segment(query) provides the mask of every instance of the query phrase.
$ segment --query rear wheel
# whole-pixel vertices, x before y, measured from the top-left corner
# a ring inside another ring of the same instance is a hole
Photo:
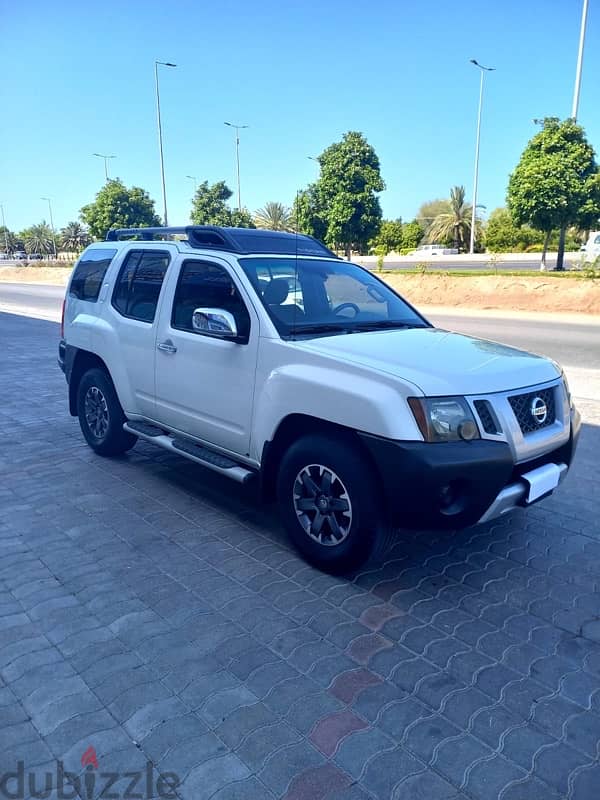
[[[389,531],[379,490],[368,463],[358,447],[340,437],[316,435],[302,438],[292,445],[283,457],[278,474],[277,493],[282,521],[293,543],[306,559],[323,570],[334,573],[346,572],[359,566],[371,557],[387,540]]]
[[[111,456],[124,453],[135,445],[137,437],[123,430],[123,425],[126,420],[111,380],[103,369],[94,368],[87,371],[81,378],[77,392],[77,409],[81,430],[87,442],[94,451],[103,456]]]

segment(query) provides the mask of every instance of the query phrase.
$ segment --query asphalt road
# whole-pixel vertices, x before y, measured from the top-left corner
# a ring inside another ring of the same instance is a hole
[[[22,283],[0,283],[0,309],[7,311],[26,308],[36,311],[39,315],[53,317],[57,314],[60,314],[62,301],[65,293],[65,287],[60,286]]]
[[[549,319],[547,315],[535,320],[516,313],[496,312],[475,315],[431,312],[424,310],[430,320],[439,327],[500,342],[553,358],[566,369],[574,395],[592,400],[600,396],[600,325],[589,321],[573,322],[571,315],[568,320]],[[64,287],[34,284],[0,283],[0,311],[26,311],[35,316],[58,320],[64,295]]]

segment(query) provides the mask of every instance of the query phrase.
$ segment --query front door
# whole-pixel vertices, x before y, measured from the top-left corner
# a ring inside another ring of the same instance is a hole
[[[184,258],[179,268],[171,273],[160,315],[156,343],[155,377],[156,395],[156,420],[164,425],[240,455],[248,455],[259,335],[259,320],[251,304],[244,301],[243,296],[229,265],[216,259]],[[192,313],[199,307],[223,309],[233,314],[240,337],[239,342],[221,339],[214,335],[195,331],[192,325]]]

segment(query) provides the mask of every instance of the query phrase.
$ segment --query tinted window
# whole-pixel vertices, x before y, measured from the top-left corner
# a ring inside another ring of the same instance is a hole
[[[133,250],[128,254],[122,267],[113,294],[112,303],[116,310],[125,316],[147,322],[153,322],[162,284],[169,262],[169,255],[165,252],[151,250],[137,251]]]
[[[73,274],[69,290],[70,295],[79,299],[93,302],[97,300],[105,274],[117,250],[105,248],[89,249],[83,254],[78,263]]]
[[[194,310],[201,307],[220,309],[230,312],[234,316],[239,336],[247,337],[250,329],[250,317],[238,290],[226,270],[214,263],[189,260],[182,265],[174,300],[171,323],[174,328],[193,332],[192,319]]]

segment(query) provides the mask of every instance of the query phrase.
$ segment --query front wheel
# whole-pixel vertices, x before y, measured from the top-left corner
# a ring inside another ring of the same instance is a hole
[[[81,430],[87,442],[94,451],[103,456],[111,456],[124,453],[135,445],[137,437],[123,430],[123,425],[126,420],[111,379],[103,369],[94,368],[87,371],[81,378],[77,392],[77,408]]]
[[[388,533],[387,518],[371,466],[358,448],[341,437],[314,435],[300,439],[285,453],[280,466],[277,487],[278,502],[283,523],[293,543],[309,562],[327,572],[340,573],[349,571],[363,564],[386,542]]]

